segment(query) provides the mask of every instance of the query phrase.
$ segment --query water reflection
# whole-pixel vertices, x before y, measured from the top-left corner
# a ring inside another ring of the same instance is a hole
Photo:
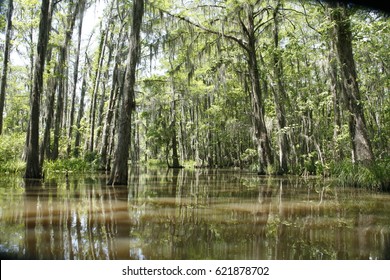
[[[53,259],[370,259],[390,259],[390,196],[361,190],[339,188],[320,180],[305,180],[295,177],[260,177],[253,174],[228,170],[171,170],[136,168],[131,170],[129,187],[107,186],[105,174],[57,176],[43,181],[24,181],[18,177],[0,178],[0,254],[4,258]]]

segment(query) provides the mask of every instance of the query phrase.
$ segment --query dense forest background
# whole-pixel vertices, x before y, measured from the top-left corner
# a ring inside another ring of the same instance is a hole
[[[160,0],[80,0],[8,0],[0,2],[0,67],[1,73],[0,110],[0,170],[7,172],[23,171],[26,178],[40,178],[49,169],[79,170],[94,169],[111,171],[109,182],[113,184],[126,184],[128,163],[160,163],[177,168],[182,166],[247,168],[262,174],[335,175],[353,184],[368,184],[375,187],[388,187],[390,180],[390,141],[389,55],[390,27],[387,14],[351,4],[317,1],[259,0],[192,1]]]

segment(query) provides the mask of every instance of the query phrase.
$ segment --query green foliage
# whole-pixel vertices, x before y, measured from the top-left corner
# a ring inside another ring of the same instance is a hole
[[[166,167],[166,162],[158,159],[150,159],[147,161],[147,165],[151,167]]]
[[[0,173],[20,173],[24,172],[26,164],[25,163],[25,162],[19,159],[15,159],[17,160],[13,160],[5,162],[1,162],[0,165]]]
[[[251,166],[255,164],[258,164],[258,154],[256,150],[248,148],[248,149],[244,150],[246,151],[241,155],[241,161],[247,166]]]
[[[26,88],[26,80],[28,75],[26,71],[25,67],[19,66],[14,66],[9,68],[10,69],[7,81],[6,102],[4,118],[4,131],[9,134],[20,133],[25,132],[27,128],[28,124],[28,119],[30,107],[29,106],[29,94]]]
[[[95,160],[90,161],[80,158],[71,158],[67,159],[60,159],[53,161],[49,160],[45,161],[44,166],[44,170],[49,173],[54,172],[87,172],[97,170],[98,166],[98,165]]]
[[[7,8],[5,4],[5,1],[0,1],[0,32],[3,32],[5,30],[6,24],[6,18],[5,20],[6,8]]]
[[[190,169],[195,167],[196,165],[196,161],[192,160],[187,160],[183,162],[183,166],[186,168],[190,168]]]
[[[23,151],[25,139],[25,135],[21,133],[14,133],[16,134],[4,135],[0,135],[0,172],[19,172],[24,170],[25,165],[21,158]]]
[[[324,164],[320,161],[318,159],[315,163],[316,173],[316,175],[328,176],[329,174],[329,168],[330,170],[329,164],[325,163]]]
[[[86,152],[84,156],[84,160],[88,163],[93,165],[97,165],[100,161],[100,154],[99,156],[98,152],[94,151],[92,152]]]
[[[45,160],[44,166],[44,170],[49,173],[52,172],[87,172],[96,171],[100,169],[101,165],[101,160],[100,155],[96,152],[86,152],[83,158],[76,157],[66,158],[62,158],[54,161],[50,160]]]
[[[380,160],[370,165],[364,165],[360,163],[355,163],[355,164],[348,160],[343,161],[338,163],[332,163],[330,169],[330,174],[337,179],[337,182],[342,184],[346,186],[361,187],[376,190],[390,191],[390,158],[384,160]]]

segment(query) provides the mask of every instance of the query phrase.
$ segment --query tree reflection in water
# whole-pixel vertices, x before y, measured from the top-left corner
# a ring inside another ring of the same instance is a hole
[[[346,259],[389,258],[390,195],[336,187],[321,180],[305,180],[295,177],[260,177],[253,174],[228,170],[136,169],[131,170],[129,186],[107,186],[105,174],[56,176],[43,182],[27,180],[21,183],[17,179],[6,181],[0,189],[1,225],[0,249],[2,256],[10,258],[48,259]]]
[[[124,259],[129,258],[129,241],[115,237],[129,236],[129,226],[133,225],[128,210],[128,187],[116,187],[106,186],[104,178],[93,179],[86,178],[83,183],[83,187],[79,189],[79,179],[75,178],[71,181],[66,181],[66,185],[58,185],[57,180],[50,180],[44,183],[39,181],[25,180],[24,206],[23,215],[25,219],[25,248],[26,254],[21,258],[42,259]]]

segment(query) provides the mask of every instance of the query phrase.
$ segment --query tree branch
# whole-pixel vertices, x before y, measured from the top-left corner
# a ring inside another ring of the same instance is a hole
[[[231,35],[221,33],[220,31],[216,31],[206,27],[198,23],[191,21],[188,17],[180,16],[182,15],[173,14],[167,11],[160,8],[158,8],[160,11],[170,16],[181,20],[187,22],[187,23],[196,27],[204,31],[217,35],[222,36],[235,42],[241,47],[247,51],[248,51],[247,43],[241,39]]]

